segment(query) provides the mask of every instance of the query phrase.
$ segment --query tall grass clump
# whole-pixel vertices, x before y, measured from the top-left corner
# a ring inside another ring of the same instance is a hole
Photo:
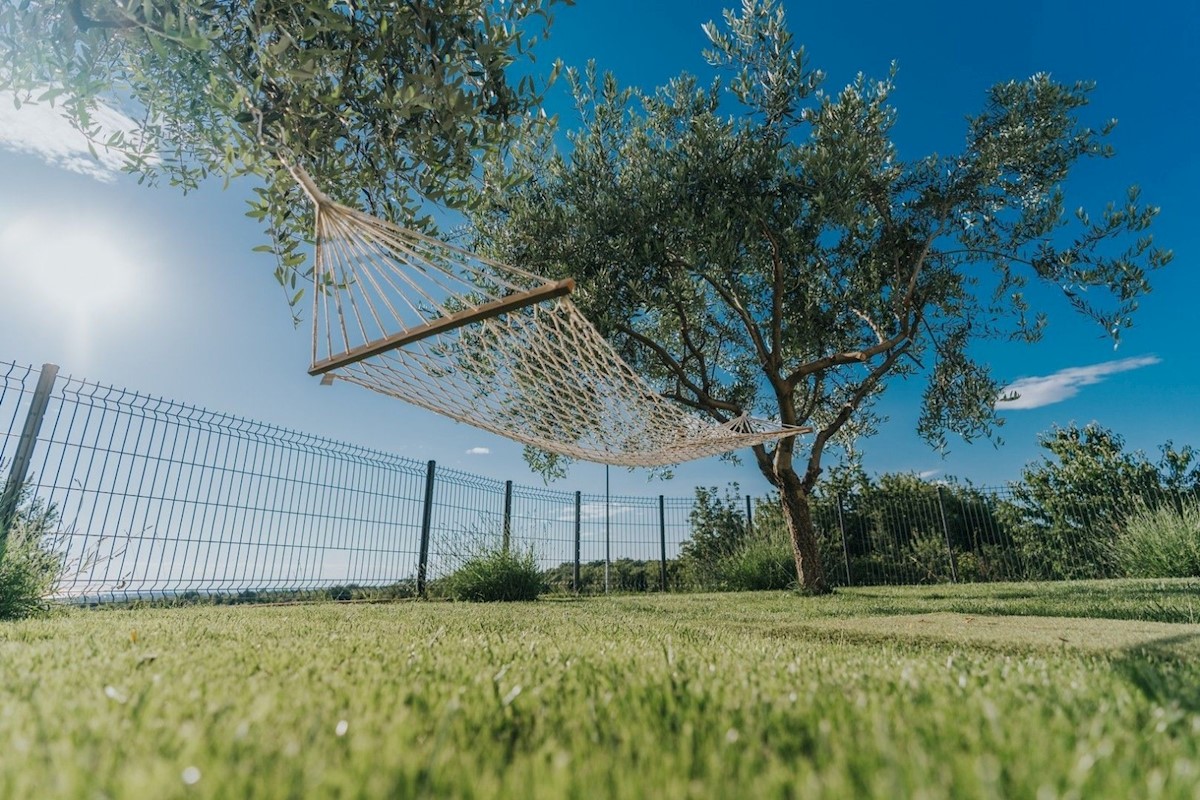
[[[1143,510],[1132,515],[1121,532],[1116,538],[1113,545],[1115,560],[1127,576],[1147,578],[1175,578],[1200,577],[1200,503],[1188,502],[1176,507],[1169,505]]]
[[[466,558],[458,568],[441,582],[440,593],[453,600],[481,602],[514,601],[534,601],[546,588],[542,573],[538,566],[533,548],[525,549],[482,549]]]
[[[63,556],[53,547],[51,539],[57,518],[54,508],[36,501],[20,505],[9,525],[5,546],[0,551],[0,620],[20,619],[43,613],[49,609],[47,598],[53,591],[64,570]]]
[[[720,558],[716,566],[719,588],[732,591],[759,591],[788,589],[796,583],[796,568],[791,544],[786,535],[760,535],[750,534],[735,549]]]

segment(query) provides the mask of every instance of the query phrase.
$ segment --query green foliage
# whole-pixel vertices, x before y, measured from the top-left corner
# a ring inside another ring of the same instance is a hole
[[[479,602],[520,601],[534,601],[547,588],[542,573],[539,568],[533,549],[512,549],[497,548],[480,550],[466,559],[456,570],[437,584],[436,593],[455,600]]]
[[[646,560],[619,558],[609,563],[608,576],[609,593],[659,592],[662,588],[661,562],[657,560]],[[574,563],[565,562],[545,572],[543,577],[548,587],[558,592],[597,595],[605,593],[605,563],[602,559],[580,564],[580,581],[577,589],[574,582]],[[666,562],[668,589],[680,589],[680,564],[678,560],[671,559]]]
[[[887,473],[873,480],[855,462],[848,466],[832,470],[828,480],[822,484],[817,506],[823,538],[827,543],[827,564],[845,567],[848,554],[850,578],[853,583],[946,583],[956,576],[961,581],[1020,580],[1024,570],[1014,552],[1010,535],[997,517],[996,504],[989,495],[972,486],[951,480],[934,483],[908,473]],[[845,581],[844,570],[830,569],[838,581]],[[846,532],[845,554],[840,539],[843,525]],[[946,534],[954,554],[952,562]]]
[[[0,2],[0,90],[14,90],[18,103],[54,103],[95,143],[126,153],[129,169],[151,184],[163,178],[188,190],[211,173],[229,178],[251,174],[263,180],[248,215],[266,222],[278,260],[277,276],[293,306],[299,301],[295,277],[305,269],[304,240],[311,235],[311,218],[289,174],[281,169],[280,155],[307,168],[333,197],[367,207],[378,216],[429,226],[429,217],[418,220],[421,198],[455,205],[466,201],[465,189],[478,154],[506,143],[511,119],[537,106],[538,91],[532,76],[510,84],[507,69],[527,54],[550,19],[548,10],[557,0],[528,0],[439,3],[343,2],[243,2],[239,0],[74,2]],[[139,123],[135,133],[104,135],[97,121],[101,104],[117,107]]]
[[[1023,469],[1021,481],[1012,485],[1012,498],[998,512],[1017,542],[1031,578],[1048,579],[1084,578],[1117,576],[1122,572],[1114,559],[1113,544],[1134,513],[1174,505],[1180,495],[1200,489],[1200,465],[1191,446],[1176,450],[1170,442],[1163,446],[1161,459],[1157,464],[1140,452],[1126,452],[1123,437],[1094,423],[1081,428],[1075,425],[1055,429],[1040,437],[1040,445],[1048,454]]]
[[[1180,503],[1178,508],[1168,504],[1155,509],[1144,509],[1132,515],[1114,541],[1114,559],[1121,572],[1128,577],[1141,578],[1179,578],[1200,577],[1200,501],[1191,500]]]
[[[1158,209],[1141,203],[1135,190],[1093,220],[1083,209],[1072,220],[1065,210],[1064,183],[1081,160],[1108,156],[1108,123],[1095,128],[1082,118],[1093,87],[1089,83],[1059,84],[1043,74],[995,85],[983,95],[984,112],[968,119],[961,151],[903,160],[892,140],[894,73],[878,81],[861,76],[839,91],[824,91],[822,73],[809,66],[776,0],[748,0],[718,24],[704,26],[711,44],[706,60],[726,78],[706,83],[684,72],[656,90],[623,88],[610,73],[568,71],[581,117],[564,154],[544,126],[526,129],[513,159],[492,158],[483,203],[474,215],[483,248],[549,276],[575,276],[580,288],[573,298],[634,368],[667,397],[722,422],[744,413],[817,428],[804,463],[797,472],[793,439],[755,448],[755,461],[772,485],[790,492],[796,509],[817,484],[825,448],[875,429],[871,405],[891,381],[923,373],[926,388],[919,430],[935,446],[949,435],[991,435],[999,422],[994,405],[1000,384],[971,347],[983,339],[1034,341],[1041,337],[1052,305],[1036,306],[1048,293],[1025,294],[1028,283],[1041,283],[1116,339],[1149,286],[1147,274],[1171,260],[1147,232]],[[814,571],[800,576],[806,588],[822,588],[825,578]],[[798,542],[807,547],[815,533],[797,519]],[[534,176],[514,188],[513,175]]]
[[[796,585],[796,573],[793,549],[785,531],[778,529],[768,532],[760,532],[756,526],[754,532],[743,540],[737,548],[719,559],[715,570],[716,588],[732,591],[782,590],[792,588]]]
[[[747,535],[747,526],[742,497],[737,484],[729,484],[722,495],[716,487],[696,487],[695,500],[689,515],[691,537],[680,546],[680,561],[688,583],[703,587],[717,587],[721,584],[720,563],[739,551]]]
[[[60,578],[64,568],[63,556],[53,547],[52,537],[58,523],[58,515],[54,508],[22,492],[19,504],[7,532],[7,541],[0,551],[0,620],[18,619],[45,613],[49,607],[47,600]]]
[[[697,487],[695,501],[690,513],[691,537],[681,545],[680,564],[684,585],[701,590],[742,591],[785,589],[796,584],[796,572],[791,543],[777,503],[760,501],[755,508],[752,526],[748,526],[744,510],[745,499],[737,484],[729,484],[722,495],[717,488]]]
[[[229,606],[263,604],[303,603],[324,602],[381,602],[416,598],[415,581],[409,580],[382,586],[363,586],[356,584],[344,584],[315,589],[245,589],[232,593],[217,593],[213,594],[190,591],[161,598],[106,601],[105,606],[125,606],[141,608],[204,605]]]

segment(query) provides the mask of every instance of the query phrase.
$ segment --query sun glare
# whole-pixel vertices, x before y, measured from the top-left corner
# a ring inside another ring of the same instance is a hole
[[[121,306],[140,305],[138,297],[146,287],[147,272],[142,263],[142,248],[119,241],[116,233],[105,226],[68,219],[51,221],[38,217],[24,217],[5,224],[0,231],[0,266],[10,287],[59,313],[102,317],[122,312]]]
[[[75,347],[94,340],[105,331],[128,324],[144,316],[152,304],[154,272],[147,248],[114,224],[109,226],[99,219],[84,220],[66,215],[58,219],[41,214],[31,214],[0,222],[0,285],[8,300],[27,317],[70,336]]]

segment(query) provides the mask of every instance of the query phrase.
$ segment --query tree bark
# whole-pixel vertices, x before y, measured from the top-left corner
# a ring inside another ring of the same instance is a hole
[[[789,467],[777,475],[783,515],[792,542],[799,589],[806,594],[818,595],[830,593],[831,588],[826,578],[815,528],[812,521],[810,497],[798,475]]]

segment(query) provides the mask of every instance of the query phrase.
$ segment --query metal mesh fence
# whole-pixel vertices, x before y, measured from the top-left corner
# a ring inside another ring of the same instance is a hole
[[[209,595],[248,597],[274,592],[384,587],[411,594],[454,573],[474,556],[504,547],[531,554],[553,590],[592,592],[697,588],[697,574],[680,555],[696,534],[696,497],[619,496],[516,485],[68,376],[52,382],[31,367],[0,362],[0,466],[9,477],[0,506],[0,526],[36,520],[67,566],[56,596],[79,601]],[[1197,498],[1150,487],[1039,505],[1018,487],[991,489],[922,483],[903,492],[884,490],[815,498],[812,510],[827,576],[836,585],[1113,577],[1122,574],[1110,546],[1130,514],[1139,509],[1182,509]],[[786,562],[791,545],[772,498],[759,499],[752,526],[744,524],[751,505],[732,512],[732,539],[759,541]]]
[[[1128,577],[1130,568],[1122,557],[1123,535],[1137,519],[1165,511],[1176,522],[1200,516],[1200,496],[1192,489],[1175,490],[1155,484],[1136,486],[1105,486],[1093,494],[1063,492],[1044,498],[1020,484],[999,488],[925,484],[900,494],[880,490],[855,495],[818,498],[813,509],[827,575],[838,585],[1089,579]],[[1175,577],[1169,566],[1163,573],[1144,577]],[[1190,538],[1200,544],[1199,529]]]
[[[195,593],[234,594],[267,589],[311,589],[350,583],[366,586],[386,585],[413,573],[418,554],[424,465],[384,453],[78,379],[60,379],[49,399],[24,487],[27,495],[54,509],[56,545],[68,564],[58,595],[69,598],[156,597]],[[0,407],[6,419],[19,417],[30,406],[29,369],[9,367]],[[18,444],[10,423],[2,445],[6,462]]]

